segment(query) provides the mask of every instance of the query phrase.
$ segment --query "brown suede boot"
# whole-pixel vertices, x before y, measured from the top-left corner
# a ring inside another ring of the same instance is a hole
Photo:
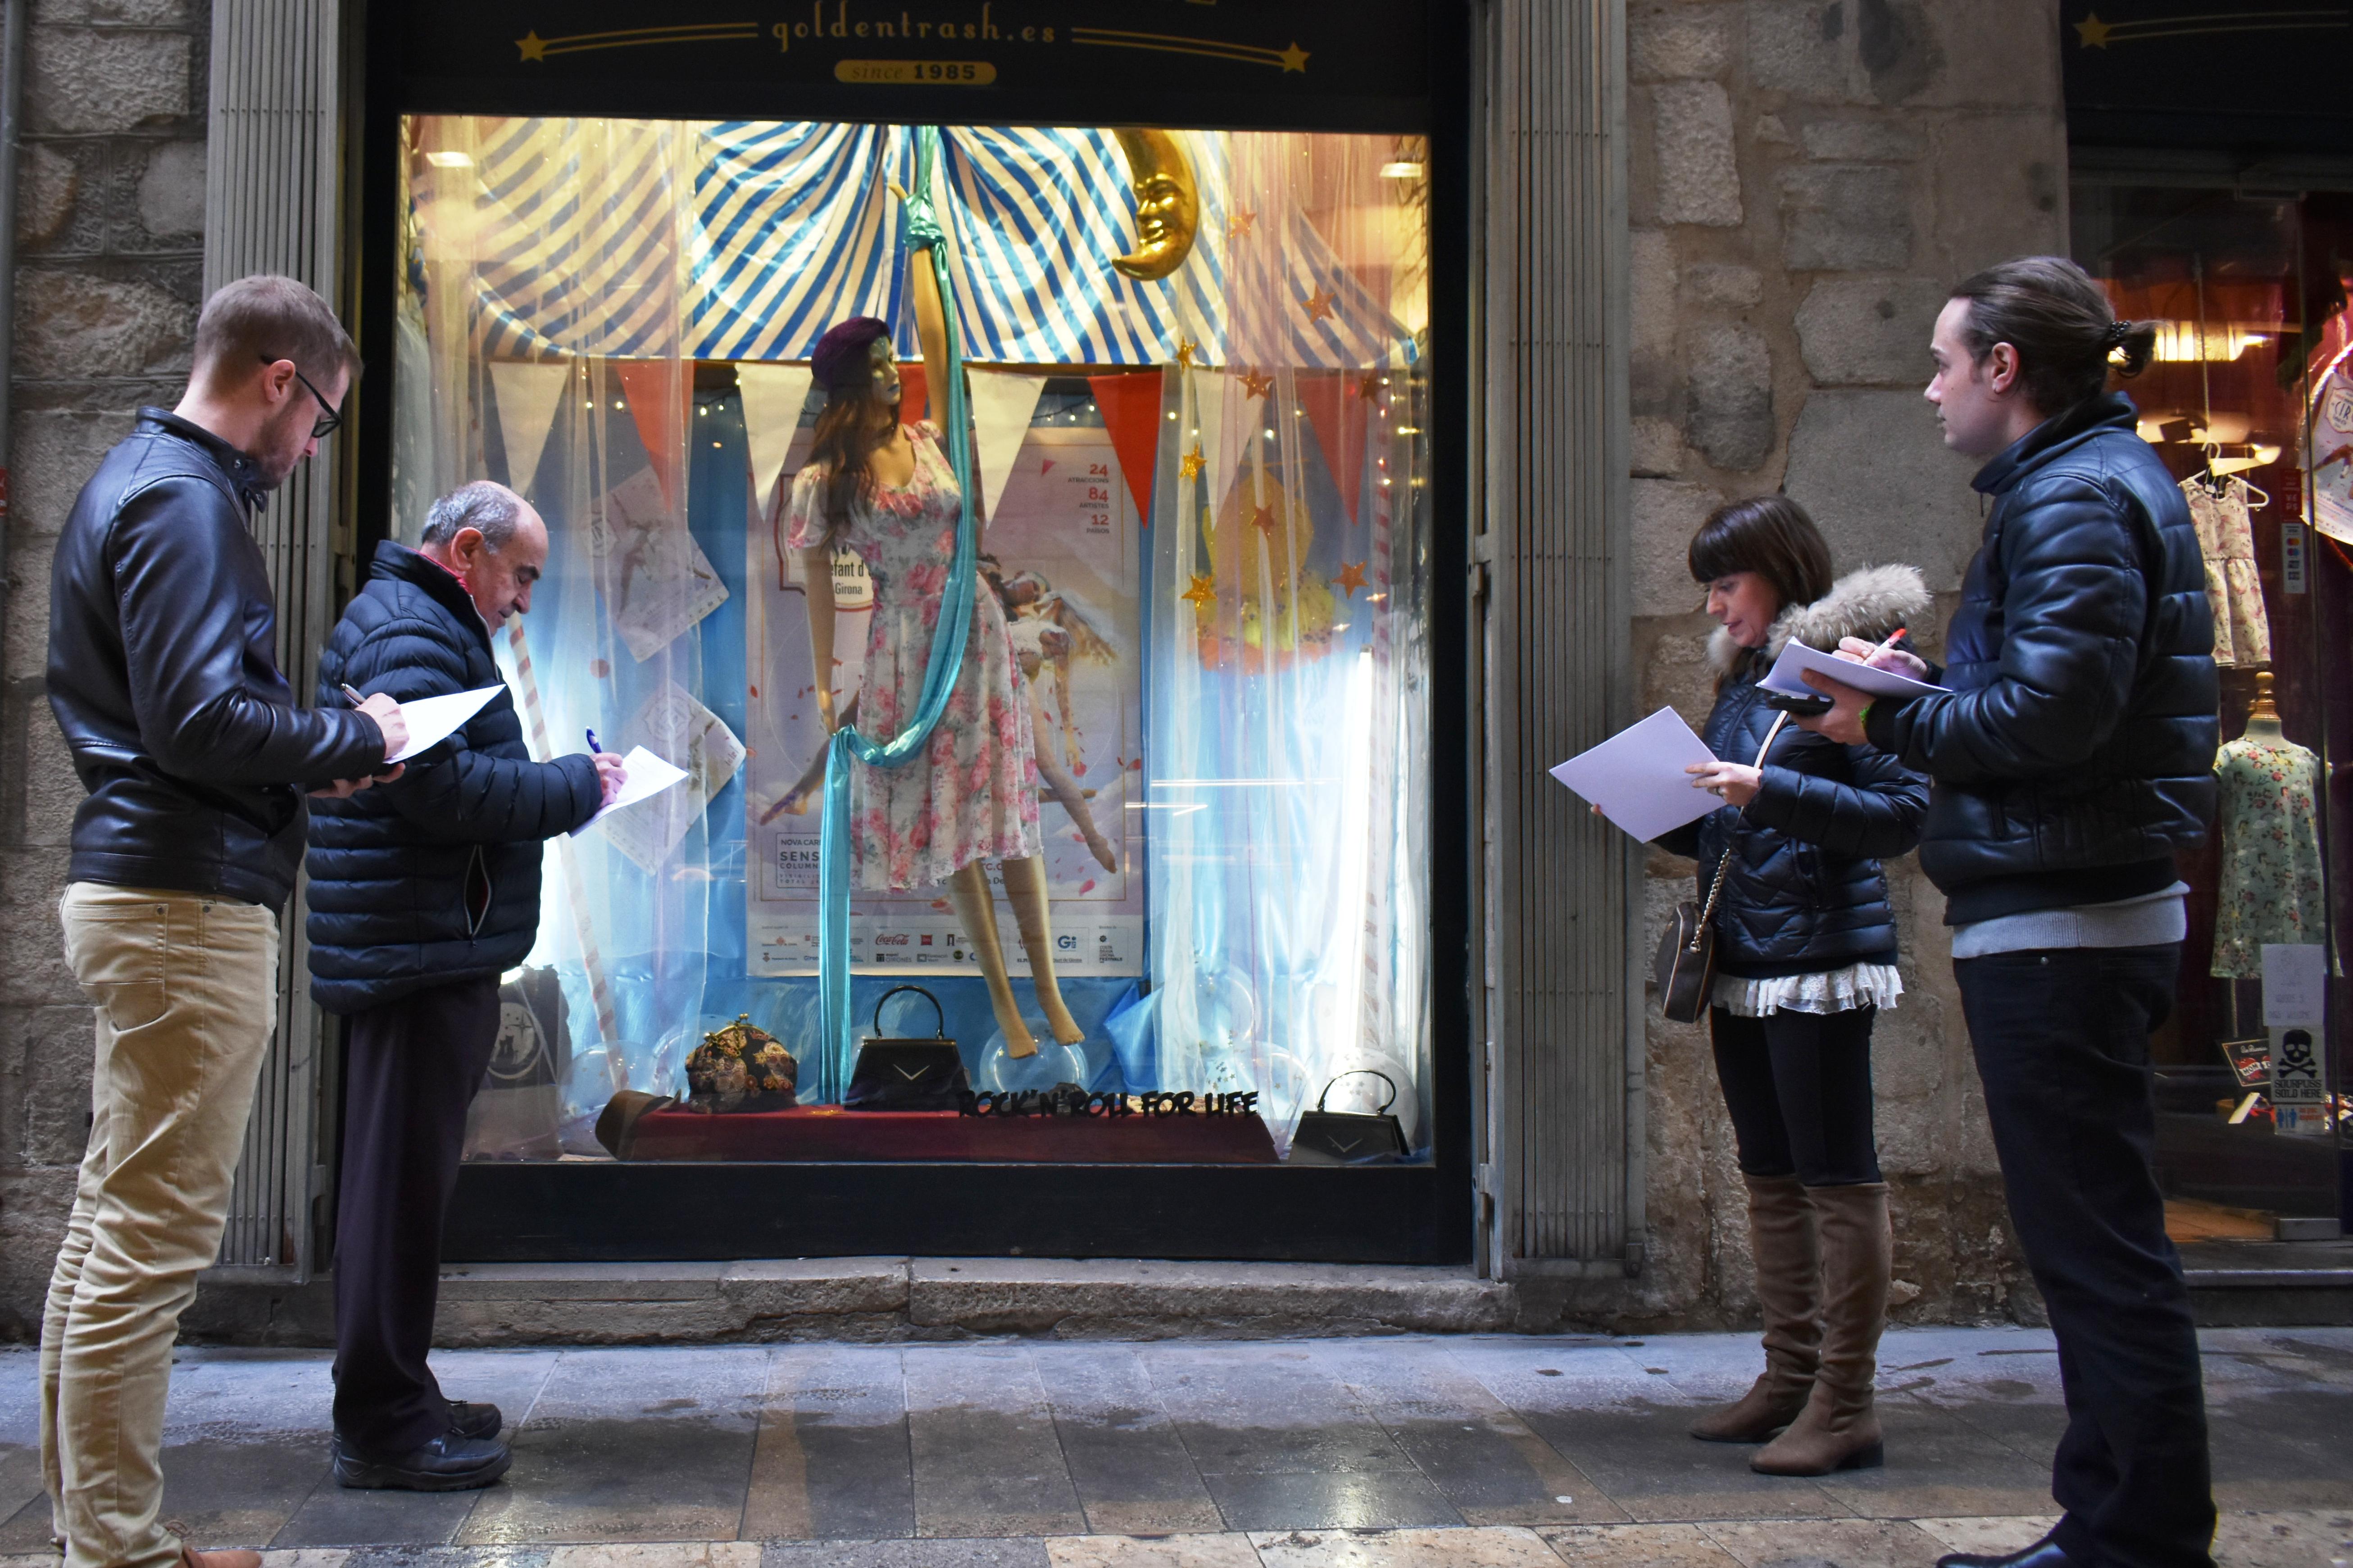
[[[1877,1467],[1884,1462],[1882,1434],[1873,1405],[1877,1344],[1883,1331],[1892,1263],[1892,1242],[1884,1183],[1808,1189],[1817,1217],[1823,1273],[1822,1334],[1816,1383],[1806,1407],[1785,1431],[1752,1458],[1751,1468],[1764,1474],[1817,1477],[1842,1469]]]
[[[1821,1328],[1819,1320],[1820,1270],[1817,1254],[1815,1213],[1806,1190],[1795,1176],[1743,1176],[1749,1194],[1749,1221],[1767,1369],[1740,1400],[1704,1415],[1690,1427],[1692,1436],[1707,1441],[1761,1444],[1797,1417],[1813,1387]]]

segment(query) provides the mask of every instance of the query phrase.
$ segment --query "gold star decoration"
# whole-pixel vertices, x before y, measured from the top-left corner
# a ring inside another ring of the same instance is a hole
[[[2112,25],[2103,22],[2095,14],[2087,14],[2085,19],[2074,25],[2074,29],[2078,34],[2081,47],[2106,48],[2109,35],[2114,30]]]
[[[1353,563],[1345,563],[1334,580],[1335,585],[1343,587],[1347,597],[1353,599],[1354,592],[1366,585],[1365,569],[1367,563],[1360,562]]]
[[[1248,210],[1237,210],[1228,223],[1228,237],[1230,241],[1237,241],[1250,235],[1255,222],[1255,213]]]
[[[521,56],[521,60],[524,62],[543,61],[546,47],[545,41],[539,38],[534,29],[517,41]]]
[[[1182,368],[1196,368],[1198,364],[1198,345],[1188,340],[1181,338],[1176,354],[1176,363]]]
[[[1272,376],[1249,371],[1240,373],[1244,391],[1248,396],[1263,398],[1271,393],[1275,383]]]
[[[1250,520],[1251,525],[1271,533],[1274,526],[1274,516],[1271,507],[1267,505],[1258,505],[1253,510]]]
[[[1380,376],[1377,370],[1367,370],[1361,374],[1356,383],[1357,396],[1367,402],[1375,401],[1379,395]]]
[[[1215,591],[1212,576],[1195,574],[1191,576],[1191,585],[1188,591],[1179,596],[1181,600],[1194,604],[1198,611],[1216,602],[1218,596]]]
[[[1300,48],[1294,40],[1288,48],[1281,53],[1283,71],[1287,73],[1295,72],[1303,74],[1310,53]]]
[[[1312,295],[1301,301],[1311,321],[1322,321],[1331,316],[1336,304],[1336,297],[1320,285]]]
[[[1198,443],[1182,456],[1179,466],[1183,479],[1189,480],[1198,479],[1206,465],[1200,447]]]

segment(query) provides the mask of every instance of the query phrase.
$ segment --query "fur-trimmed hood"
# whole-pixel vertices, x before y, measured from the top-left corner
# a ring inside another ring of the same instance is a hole
[[[1821,652],[1834,652],[1844,637],[1882,641],[1899,628],[1918,625],[1934,605],[1920,570],[1907,564],[1861,567],[1837,579],[1827,595],[1811,604],[1786,606],[1774,623],[1761,654],[1769,662],[1791,638]],[[1720,677],[1733,672],[1745,650],[1719,627],[1709,643],[1709,663]]]

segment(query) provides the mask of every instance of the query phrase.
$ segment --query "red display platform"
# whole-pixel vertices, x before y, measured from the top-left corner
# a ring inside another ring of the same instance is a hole
[[[623,1159],[642,1162],[964,1162],[1088,1163],[1276,1163],[1277,1156],[1264,1124],[1256,1115],[1174,1116],[967,1116],[953,1111],[849,1111],[835,1106],[809,1106],[777,1111],[708,1114],[663,1108],[635,1117],[614,1152]]]

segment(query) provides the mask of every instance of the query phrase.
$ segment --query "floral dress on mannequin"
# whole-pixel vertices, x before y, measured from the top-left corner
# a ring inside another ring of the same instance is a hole
[[[949,702],[920,760],[898,768],[856,767],[851,779],[850,822],[857,887],[870,890],[903,890],[943,884],[968,863],[1039,855],[1039,787],[1029,703],[997,595],[976,595],[970,634]],[[858,691],[858,727],[879,740],[897,734],[917,711],[954,546],[962,499],[935,426],[928,421],[905,427],[916,455],[913,474],[903,488],[871,483],[852,502],[836,544],[859,553],[873,580],[874,602]],[[811,464],[795,477],[786,547],[807,550],[825,540],[824,468]]]
[[[2245,734],[2222,745],[2214,766],[2220,789],[2221,872],[2211,973],[2220,978],[2261,978],[2263,943],[2316,943],[2325,940],[2322,871],[2316,811],[2318,761],[2314,752],[2282,738]]]

